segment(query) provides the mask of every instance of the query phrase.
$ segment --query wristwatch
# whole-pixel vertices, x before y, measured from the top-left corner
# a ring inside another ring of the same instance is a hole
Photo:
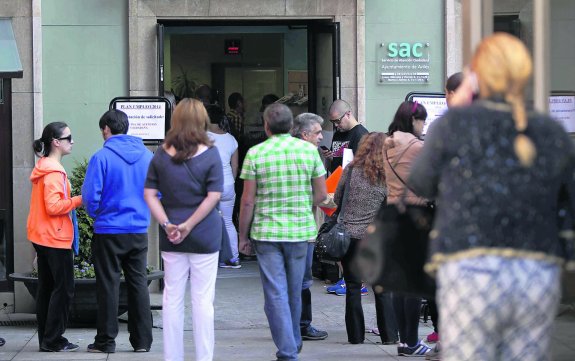
[[[165,229],[167,226],[168,225],[172,223],[168,220],[165,221],[165,222],[161,224],[161,227]]]

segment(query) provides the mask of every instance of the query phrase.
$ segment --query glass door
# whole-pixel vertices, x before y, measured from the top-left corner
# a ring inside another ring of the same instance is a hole
[[[334,100],[340,98],[341,91],[340,78],[340,23],[335,23],[313,22],[308,27],[308,65],[309,103],[309,111],[317,114],[328,120],[328,108]]]

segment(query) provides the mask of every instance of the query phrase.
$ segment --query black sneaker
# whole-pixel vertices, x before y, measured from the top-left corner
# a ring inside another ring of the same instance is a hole
[[[77,351],[79,348],[79,346],[75,344],[71,343],[68,342],[68,343],[59,349],[54,349],[47,347],[40,347],[40,350],[43,352],[70,352]]]
[[[116,351],[109,351],[103,350],[99,348],[94,344],[89,344],[87,347],[87,352],[94,353],[113,353]]]
[[[329,334],[325,331],[316,329],[311,325],[301,332],[301,336],[303,340],[323,340],[327,338]]]
[[[228,268],[237,269],[241,268],[241,264],[238,258],[233,258],[223,263],[221,263],[219,267],[222,268]]]

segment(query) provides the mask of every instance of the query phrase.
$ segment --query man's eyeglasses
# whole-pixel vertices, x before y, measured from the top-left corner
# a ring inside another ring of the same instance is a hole
[[[347,113],[348,112],[344,112],[344,114],[340,117],[337,119],[330,119],[330,123],[331,122],[334,124],[338,124],[342,121],[343,117],[345,117]]]
[[[69,135],[65,137],[56,138],[56,139],[61,141],[62,140],[68,140],[70,143],[72,140],[72,134]]]

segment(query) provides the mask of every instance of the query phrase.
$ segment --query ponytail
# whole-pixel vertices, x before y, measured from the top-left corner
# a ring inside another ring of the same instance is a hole
[[[518,133],[515,137],[514,142],[514,150],[522,166],[529,167],[533,164],[537,152],[534,144],[530,138],[525,133],[527,126],[527,117],[523,99],[521,96],[510,94],[506,94],[506,100],[512,107],[512,113],[515,124],[515,127]]]

